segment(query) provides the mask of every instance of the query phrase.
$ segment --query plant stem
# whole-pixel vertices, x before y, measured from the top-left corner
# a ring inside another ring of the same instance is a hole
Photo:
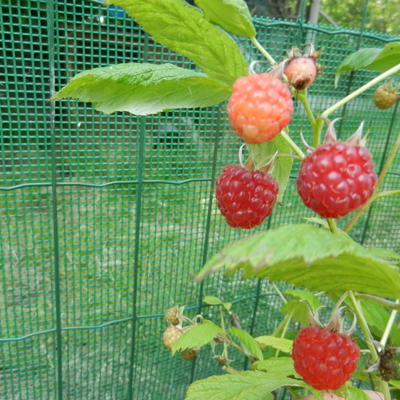
[[[308,118],[312,127],[313,129],[316,123],[316,120],[314,116],[307,97],[307,89],[305,89],[298,92],[297,93],[297,99],[302,103],[305,110]]]
[[[396,318],[397,312],[399,311],[395,310],[392,310],[391,314],[386,325],[385,330],[382,336],[380,343],[382,349],[385,348],[385,347],[391,331]],[[396,303],[398,304],[399,302],[397,299]]]
[[[321,118],[326,118],[332,113],[353,99],[372,87],[383,80],[391,76],[400,71],[400,64],[396,65],[378,76],[366,84],[354,91],[326,110],[321,114]]]
[[[276,63],[276,62],[272,56],[269,53],[258,41],[255,36],[251,38],[251,40],[253,44],[263,55],[268,61],[271,65],[275,65]]]
[[[360,305],[358,301],[355,297],[353,292],[351,290],[348,295],[351,299],[354,306],[355,313],[356,313],[359,325],[366,341],[368,347],[370,351],[371,359],[372,363],[378,362],[379,356],[377,351],[373,342],[373,337],[370,331],[366,320],[364,316]]]
[[[224,332],[225,332],[225,324],[223,312],[223,308],[222,305],[218,308],[220,308],[221,326]],[[224,340],[223,347],[223,351],[222,355],[227,361],[228,359],[228,347],[225,341]]]
[[[302,161],[306,157],[304,153],[295,143],[289,136],[284,129],[280,133],[280,134],[286,141],[289,145],[300,158]]]
[[[390,168],[400,147],[400,131],[396,140],[396,141],[391,150],[385,162],[379,175],[375,190],[375,194],[377,192],[385,179],[386,175]],[[370,206],[375,199],[379,197],[379,193],[377,196],[373,196],[368,200],[366,204],[358,209],[343,231],[347,232],[350,231],[352,228],[362,215]]]
[[[331,232],[335,234],[339,233],[338,232],[338,230],[335,222],[334,219],[331,218],[327,218],[327,221]]]
[[[366,294],[361,294],[357,293],[356,296],[359,299],[365,299],[372,302],[376,304],[382,305],[383,307],[390,308],[394,310],[400,311],[400,304],[398,301],[394,302],[385,299],[380,297]]]
[[[272,285],[275,291],[277,292],[278,296],[282,299],[283,303],[287,303],[287,300],[281,291],[274,282],[273,284],[272,282]]]
[[[289,313],[289,316],[287,320],[286,320],[281,333],[280,336],[280,338],[284,338],[284,337],[286,333],[290,323],[293,315],[293,311]],[[277,349],[275,355],[275,357],[279,357],[278,356],[280,352],[279,349]]]
[[[321,133],[324,122],[323,120],[318,118],[316,121],[316,123],[313,129],[313,145],[314,147],[318,147],[320,145],[321,139]]]
[[[292,318],[292,314],[290,313],[288,314],[286,314],[282,321],[281,321],[272,334],[272,336],[276,337],[280,337],[282,333],[285,328],[285,326],[288,326]]]
[[[375,200],[382,197],[398,194],[400,194],[400,190],[394,190],[390,191],[387,191],[379,193],[375,195],[374,200]]]

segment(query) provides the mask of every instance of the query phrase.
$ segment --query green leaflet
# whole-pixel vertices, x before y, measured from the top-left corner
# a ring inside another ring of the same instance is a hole
[[[391,298],[400,298],[400,271],[388,262],[376,257],[365,248],[346,236],[332,234],[327,230],[304,224],[289,224],[273,230],[256,234],[228,245],[219,253],[210,259],[196,277],[198,281],[203,279],[209,274],[220,269],[225,269],[227,275],[231,275],[239,269],[244,269],[244,277],[267,277],[273,281],[283,281],[312,290],[330,292],[341,290],[352,290],[364,293]]]
[[[361,49],[351,54],[345,58],[336,71],[335,83],[336,85],[341,74],[348,73],[361,69],[369,69],[382,73],[400,63],[400,42],[387,43],[383,48],[367,48]]]
[[[198,348],[203,346],[207,344],[213,340],[218,334],[223,333],[223,329],[211,321],[205,319],[204,321],[195,325],[189,330],[182,335],[173,346],[172,350],[173,352],[180,351],[190,348]]]
[[[254,338],[247,332],[243,330],[234,328],[230,328],[229,333],[238,339],[241,345],[241,346],[248,354],[253,356],[262,361],[263,357],[263,356],[260,345],[256,342]]]
[[[144,30],[152,36],[154,40],[187,57],[211,77],[230,85],[238,78],[248,74],[248,67],[247,63],[235,42],[230,36],[220,29],[207,21],[203,13],[181,0],[109,0],[107,4],[122,7],[142,26]]]
[[[171,64],[157,65],[153,64],[127,63],[85,71],[77,75],[52,98],[56,100],[71,97],[86,102],[92,102],[96,109],[104,113],[109,114],[118,111],[126,111],[136,115],[142,115],[153,114],[164,110],[180,108],[206,107],[220,103],[230,95],[230,87],[197,72],[180,68]]]
[[[227,31],[236,35],[250,38],[256,36],[256,31],[252,21],[252,18],[245,0],[195,0],[196,5],[203,10],[207,19],[220,26]]]
[[[291,386],[304,386],[302,381],[290,378],[278,371],[276,372],[245,371],[237,374],[229,374],[218,376],[212,376],[203,380],[199,380],[190,385],[185,400],[202,400],[206,399],[219,400],[264,400],[270,392],[282,386],[290,385]]]
[[[288,143],[283,139],[281,135],[277,135],[274,139],[260,144],[252,144],[248,145],[251,154],[256,164],[256,168],[260,168],[266,164],[275,153],[282,154],[292,154],[292,150]],[[277,201],[281,202],[289,180],[291,169],[292,171],[293,159],[290,157],[278,157],[274,162],[271,174],[276,180],[279,186],[279,191]]]
[[[256,342],[264,348],[267,347],[271,347],[277,350],[281,351],[285,353],[291,353],[293,341],[292,340],[278,337],[270,336],[260,336],[255,338]]]
[[[294,368],[293,361],[291,357],[281,357],[277,358],[272,358],[264,360],[254,362],[251,368],[254,370],[277,372],[281,373],[287,376],[292,375],[296,375]]]
[[[215,296],[211,296],[207,295],[203,297],[203,302],[209,305],[220,305],[224,307],[229,312],[232,306],[232,303],[228,302],[223,302],[222,300]]]

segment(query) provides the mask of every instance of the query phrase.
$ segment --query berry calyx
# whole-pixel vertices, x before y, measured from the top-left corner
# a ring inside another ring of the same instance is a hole
[[[165,329],[165,330],[163,334],[163,343],[166,348],[170,351],[171,351],[173,346],[180,337],[182,336],[183,332],[182,330],[174,326],[170,326]]]
[[[366,203],[373,193],[377,182],[377,176],[374,171],[374,166],[371,155],[361,142],[353,138],[346,142],[337,141],[327,134],[328,140],[316,149],[302,161],[297,181],[297,190],[305,205],[324,218],[337,218],[342,217]]]
[[[360,352],[358,345],[349,337],[330,329],[313,326],[301,329],[295,339],[293,344],[292,357],[294,361],[294,367],[297,373],[303,377],[304,381],[313,387],[318,390],[334,390],[338,389],[349,379],[351,374],[356,368],[358,359]]]
[[[389,84],[385,84],[378,87],[375,92],[373,97],[376,107],[380,109],[387,109],[394,105],[399,97],[400,99],[400,94],[397,93],[398,87],[394,87],[393,85]]]
[[[286,85],[279,79],[268,73],[254,74],[240,78],[233,84],[233,93],[228,104],[228,112],[231,123],[236,132],[241,136],[246,143],[253,144],[260,143],[271,140],[284,128],[290,123],[293,111],[293,103],[290,91]]]
[[[216,183],[216,197],[219,209],[229,225],[233,227],[248,229],[260,224],[271,214],[274,206],[279,189],[278,185],[274,178],[267,174],[260,171],[249,171],[242,167],[237,165],[227,165],[223,170]]]

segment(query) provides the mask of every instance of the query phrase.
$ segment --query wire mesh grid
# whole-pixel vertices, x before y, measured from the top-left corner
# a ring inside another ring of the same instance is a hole
[[[52,90],[61,88],[74,74],[86,69],[122,62],[170,62],[188,68],[195,68],[188,60],[154,43],[122,10],[104,7],[96,2],[22,0],[18,2],[6,1],[1,4],[2,46],[1,86],[2,108],[0,207],[1,228],[0,267],[0,399],[153,399],[157,400],[182,399],[188,384],[194,380],[221,371],[205,351],[195,363],[185,363],[162,348],[160,336],[165,326],[162,318],[163,310],[175,304],[186,304],[193,314],[201,310],[201,294],[213,294],[233,303],[244,327],[256,334],[270,333],[277,324],[281,303],[266,281],[243,281],[238,277],[228,280],[218,273],[200,285],[192,283],[189,275],[198,270],[207,258],[229,242],[248,233],[228,228],[213,202],[213,181],[224,165],[236,161],[240,142],[231,132],[223,105],[206,109],[168,112],[156,116],[138,117],[122,114],[106,116],[94,111],[90,105],[72,101],[54,104],[49,101]],[[291,44],[303,46],[310,32],[315,32],[317,46],[325,48],[320,62],[328,67],[310,91],[312,107],[323,109],[373,75],[366,72],[342,78],[338,90],[333,90],[333,72],[343,57],[359,47],[377,47],[396,38],[381,34],[307,25],[302,23],[255,18],[259,39],[275,57],[282,58]],[[396,111],[377,111],[370,100],[371,92],[367,92],[335,116],[344,117],[339,127],[340,137],[348,137],[365,118],[370,142],[378,170],[400,126]],[[369,245],[384,245],[399,251],[398,202],[396,198],[382,198],[355,228],[355,237]],[[290,184],[283,203],[257,231],[287,222],[294,222],[311,215],[301,204],[294,187]],[[291,132],[297,139],[301,131],[309,138],[305,116],[298,106]],[[385,189],[399,188],[400,170],[396,162],[385,183]],[[245,40],[239,40],[248,61],[259,57]],[[239,367],[245,361],[236,356]],[[202,309],[209,316],[213,310]]]

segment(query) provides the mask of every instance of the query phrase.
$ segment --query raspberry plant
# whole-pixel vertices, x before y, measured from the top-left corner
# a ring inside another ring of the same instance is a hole
[[[297,48],[288,49],[288,57],[278,63],[256,38],[256,31],[244,0],[194,0],[198,8],[189,6],[184,0],[109,0],[107,4],[123,8],[154,40],[187,57],[202,71],[185,69],[171,64],[130,63],[98,68],[80,73],[52,97],[57,100],[71,97],[93,103],[97,110],[106,113],[124,111],[137,115],[146,115],[172,109],[207,107],[229,100],[227,109],[235,133],[244,139],[249,155],[245,163],[225,167],[216,184],[216,196],[220,210],[231,227],[248,229],[261,223],[272,211],[275,201],[282,202],[293,162],[301,162],[297,183],[298,191],[304,203],[322,218],[311,218],[303,224],[287,224],[278,228],[255,234],[231,244],[210,259],[194,279],[200,282],[210,274],[223,269],[228,276],[242,268],[244,278],[267,278],[285,303],[282,309],[283,319],[274,332],[254,338],[241,327],[239,318],[231,311],[232,305],[212,296],[204,297],[204,305],[216,309],[219,316],[217,323],[200,315],[190,319],[179,305],[165,313],[166,328],[162,338],[168,351],[181,353],[183,361],[194,362],[202,347],[210,344],[213,357],[226,373],[194,382],[187,391],[186,400],[216,399],[220,400],[271,399],[279,388],[286,388],[293,398],[305,396],[354,399],[383,398],[387,400],[397,397],[400,386],[398,371],[398,356],[400,345],[400,328],[396,323],[400,297],[400,255],[388,249],[367,248],[355,242],[348,234],[363,213],[380,197],[400,194],[400,189],[382,193],[381,186],[400,146],[400,133],[377,177],[362,134],[362,124],[357,132],[345,141],[337,141],[329,116],[364,92],[400,72],[400,43],[390,43],[382,49],[362,49],[346,58],[336,71],[336,84],[342,74],[365,68],[378,72],[376,77],[319,114],[313,112],[307,99],[307,88],[312,85],[321,68],[315,63],[319,53],[310,48],[303,56]],[[292,97],[302,104],[309,121],[312,143],[296,143],[289,134],[293,108]],[[262,73],[254,73],[254,66],[261,60],[247,60],[230,34],[247,37],[269,64]],[[379,108],[391,107],[398,98],[397,87],[386,84],[377,89],[374,100]],[[322,297],[333,308],[329,325],[324,327],[316,320]],[[238,370],[234,362],[239,353],[247,358],[249,371]],[[335,220],[353,211],[352,217],[343,231],[337,227]],[[364,392],[358,389],[351,378],[371,385],[377,392]],[[352,317],[357,328],[354,332],[342,333],[342,325]],[[285,282],[295,287],[282,293],[273,281]],[[322,133],[327,130],[322,144]]]

